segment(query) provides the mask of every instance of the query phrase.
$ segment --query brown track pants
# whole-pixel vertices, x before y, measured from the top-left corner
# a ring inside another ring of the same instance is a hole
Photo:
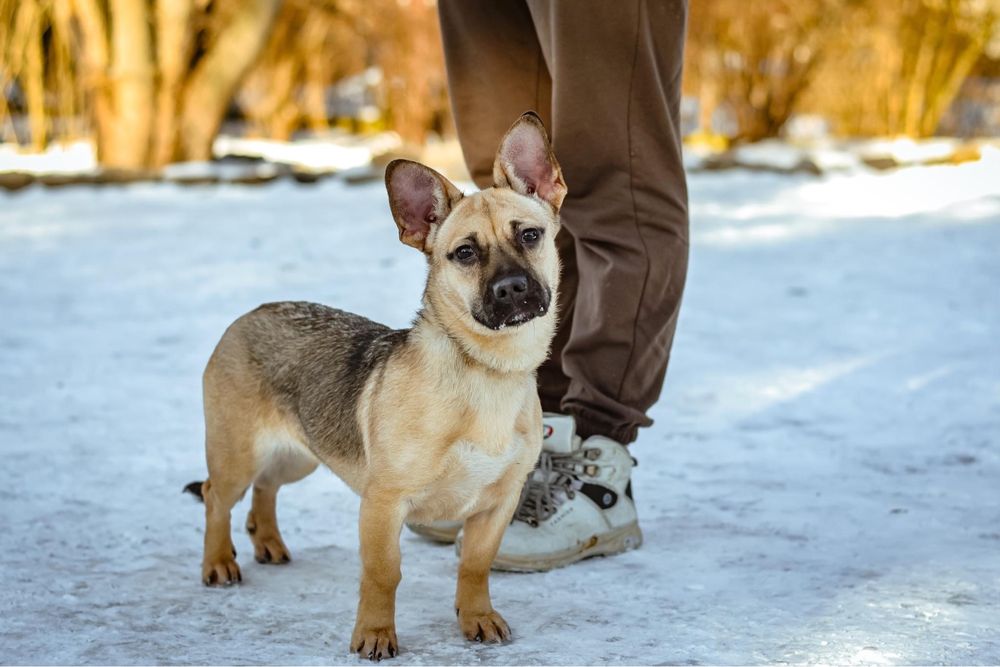
[[[602,434],[626,444],[636,439],[638,427],[652,424],[645,412],[659,397],[668,362],[687,270],[688,244],[687,188],[682,163],[679,117],[680,88],[687,7],[687,0],[438,0],[452,105],[465,160],[476,183],[483,188],[492,185],[492,163],[498,142],[511,123],[525,110],[537,110],[549,129],[569,191],[560,213],[563,225],[557,241],[563,266],[559,303],[561,321],[550,359],[539,371],[539,392],[544,410],[574,414],[581,435]]]

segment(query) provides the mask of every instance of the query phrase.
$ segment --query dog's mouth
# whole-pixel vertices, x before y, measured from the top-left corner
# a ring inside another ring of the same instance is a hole
[[[544,316],[548,310],[541,304],[537,304],[537,307],[516,311],[507,316],[496,328],[501,329],[508,327],[515,327],[526,323],[538,317]]]
[[[480,324],[494,331],[499,331],[524,325],[537,318],[544,317],[548,312],[548,299],[544,298],[528,298],[514,307],[501,309],[493,308],[485,308],[483,312],[475,313],[474,317]]]

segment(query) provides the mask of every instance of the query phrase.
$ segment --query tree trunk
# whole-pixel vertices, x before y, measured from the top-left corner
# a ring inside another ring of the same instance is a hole
[[[112,59],[111,82],[114,123],[111,141],[103,162],[109,166],[127,169],[142,169],[147,167],[151,143],[154,95],[154,69],[148,12],[145,0],[110,0]]]
[[[698,123],[699,131],[706,135],[710,135],[714,133],[713,122],[714,115],[718,104],[718,89],[714,77],[703,77],[700,83],[698,101]]]
[[[79,137],[78,114],[78,90],[74,83],[72,46],[74,41],[71,8],[68,0],[54,0],[51,5],[51,45],[50,49],[53,74],[51,80],[55,88],[62,92],[54,97],[61,126],[57,128],[60,136]]]
[[[37,151],[43,150],[47,142],[47,130],[48,122],[45,101],[44,70],[44,60],[40,13],[31,5],[22,10],[27,25],[23,74],[24,90],[28,113],[32,148]]]
[[[435,9],[426,3],[409,2],[401,4],[390,34],[392,38],[391,43],[386,44],[379,59],[386,76],[384,80],[388,114],[393,128],[406,143],[421,144],[424,140],[433,110],[426,105],[432,94],[432,83],[433,71],[428,65],[438,56],[440,49],[434,33],[438,28]]]
[[[321,132],[329,130],[326,108],[326,88],[325,81],[329,79],[328,71],[329,67],[327,59],[313,57],[305,60],[303,69],[302,104],[309,128],[314,132]],[[321,53],[326,35],[326,29],[320,21],[312,22],[312,29],[305,32],[303,47],[311,54]]]
[[[91,113],[94,120],[96,155],[98,161],[103,163],[112,140],[114,123],[108,80],[108,67],[109,61],[107,32],[100,10],[95,0],[73,0],[73,13],[78,20],[82,37],[80,41],[82,53],[81,75],[83,79],[82,87],[90,95],[86,100],[92,107]]]
[[[242,106],[245,116],[251,121],[255,131],[268,138],[273,139],[280,138],[274,135],[275,119],[287,105],[294,93],[294,86],[298,72],[296,61],[292,53],[283,52],[271,61],[266,69],[256,71],[248,77],[248,84],[254,84],[254,92]]]
[[[941,17],[937,16],[935,12],[929,12],[924,25],[924,29],[913,71],[908,73],[910,78],[904,116],[902,125],[904,133],[909,136],[915,136],[919,133],[920,117],[925,101],[927,81],[933,61],[937,52],[941,47],[943,27],[941,23]]]
[[[920,136],[932,136],[946,111],[957,95],[962,84],[981,55],[992,32],[996,17],[984,18],[984,26],[981,32],[970,37],[970,41],[958,53],[955,58],[947,63],[945,80],[930,93],[930,97],[921,119]]]
[[[42,51],[42,12],[36,4],[26,3],[16,14],[10,42],[0,53],[0,57],[10,54],[10,63],[0,61],[0,75],[9,70],[11,76],[21,81],[29,121],[30,143],[37,150],[45,147],[48,124],[45,103],[44,68],[44,59]],[[19,141],[16,130],[12,123],[15,139]]]
[[[151,162],[154,167],[163,167],[175,158],[177,139],[177,124],[176,120],[183,80],[190,56],[189,21],[193,6],[192,0],[156,0],[157,42],[156,57],[160,81],[157,95],[153,150]]]
[[[209,51],[202,57],[185,86],[179,122],[179,158],[189,160],[210,160],[212,155],[212,143],[222,123],[229,103],[242,79],[264,46],[281,0],[245,0],[216,38]]]

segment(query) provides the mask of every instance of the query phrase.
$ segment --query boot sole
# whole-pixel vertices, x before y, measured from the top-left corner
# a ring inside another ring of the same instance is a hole
[[[442,544],[453,544],[456,540],[462,526],[460,525],[454,528],[438,528],[433,526],[407,523],[406,526],[412,532],[420,536]]]
[[[566,566],[584,559],[593,557],[613,555],[641,547],[643,539],[642,533],[636,521],[603,534],[594,536],[586,543],[578,547],[550,554],[532,556],[510,557],[497,556],[491,568],[499,571],[520,572],[540,572]]]

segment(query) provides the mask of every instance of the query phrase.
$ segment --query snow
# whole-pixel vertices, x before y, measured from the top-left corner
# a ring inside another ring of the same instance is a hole
[[[346,171],[366,167],[371,163],[373,157],[399,148],[401,143],[400,137],[391,131],[361,136],[333,130],[326,134],[308,137],[289,142],[221,135],[213,142],[213,155],[219,159],[231,156],[258,158],[273,164],[280,164],[318,173]],[[87,141],[51,144],[44,152],[34,152],[14,144],[0,143],[0,172],[23,172],[37,175],[54,174],[92,174],[98,171],[93,143]],[[169,165],[164,169],[166,178],[231,178],[247,174],[248,169],[226,164],[200,162],[190,162]]]
[[[770,139],[734,146],[729,151],[719,152],[704,145],[685,146],[685,167],[689,170],[698,171],[706,168],[717,169],[722,167],[783,172],[818,172],[824,174],[870,172],[875,169],[920,166],[938,163],[968,161],[985,152],[996,152],[1000,147],[996,140],[984,139],[968,141],[945,137],[916,140],[909,138],[841,139],[808,136],[793,140]]]
[[[788,143],[777,140],[767,140],[736,147],[733,152],[739,164],[758,166],[771,166],[781,169],[794,169],[806,156],[804,151]]]
[[[163,177],[167,180],[181,181],[203,179],[218,179],[224,181],[231,181],[241,178],[273,178],[277,176],[279,171],[276,165],[270,162],[262,162],[238,163],[193,161],[168,164],[163,169]]]
[[[41,152],[34,152],[11,143],[0,143],[0,172],[23,172],[37,175],[50,174],[86,174],[95,173],[98,168],[92,143],[87,140],[63,143],[54,143]]]
[[[862,156],[873,158],[890,157],[900,164],[911,164],[946,159],[953,154],[960,144],[958,140],[951,138],[939,138],[927,139],[919,141],[909,137],[899,137],[890,139],[878,139],[859,143],[857,148]]]
[[[388,131],[367,137],[359,137],[333,131],[330,135],[287,142],[271,140],[244,138],[222,135],[215,140],[212,151],[216,157],[234,156],[257,157],[274,163],[290,165],[316,172],[334,172],[360,168],[369,165],[374,155],[397,149],[402,145],[399,136]]]
[[[1000,307],[1000,177],[995,153],[977,163],[817,178],[736,171],[694,174],[690,178],[693,224],[691,271],[671,369],[651,426],[631,449],[639,461],[633,482],[646,543],[640,550],[543,574],[493,576],[494,603],[514,628],[514,643],[500,647],[466,643],[452,611],[456,560],[452,550],[405,533],[397,615],[402,664],[557,664],[712,663],[979,664],[1000,662]],[[286,567],[257,565],[242,526],[247,500],[234,511],[235,540],[245,579],[241,587],[208,590],[198,582],[203,509],[180,489],[204,474],[199,375],[213,346],[232,319],[265,300],[312,298],[404,327],[417,307],[425,270],[423,258],[397,241],[382,187],[330,181],[306,187],[285,180],[261,187],[222,186],[185,188],[169,183],[0,194],[0,486],[4,562],[0,601],[0,660],[5,663],[356,664],[347,651],[358,589],[357,498],[331,473],[323,471],[283,491],[278,513],[294,562]]]

